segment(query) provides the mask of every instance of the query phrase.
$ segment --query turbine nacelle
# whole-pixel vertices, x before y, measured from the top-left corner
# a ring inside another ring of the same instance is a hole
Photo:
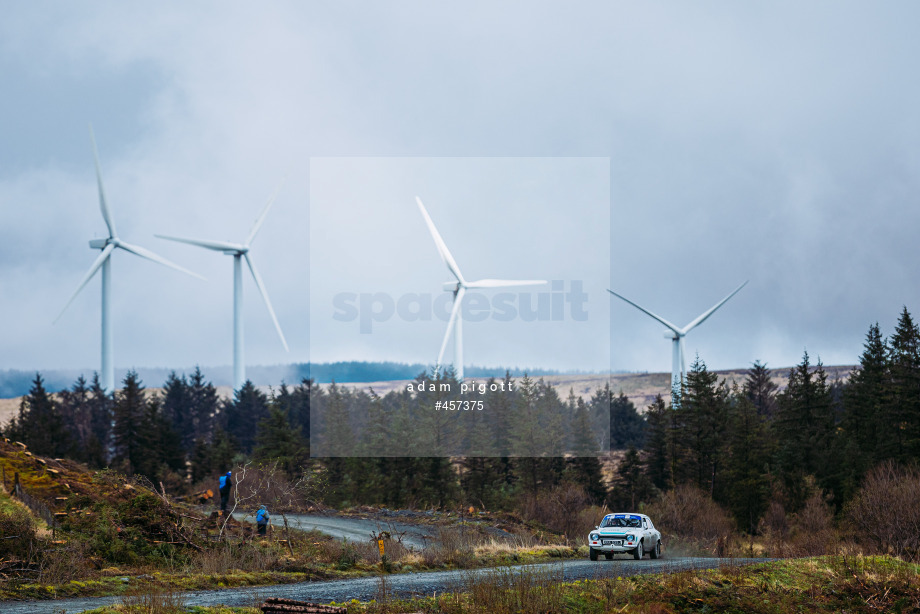
[[[723,299],[682,328],[677,326],[634,302],[608,289],[608,292],[641,311],[658,322],[668,327],[664,332],[663,336],[673,342],[672,357],[672,386],[680,386],[686,369],[685,362],[683,337],[693,329],[701,324],[707,319],[726,302],[742,289],[749,281],[745,281],[738,287]]]
[[[249,253],[251,244],[258,233],[281,187],[280,183],[263,208],[253,225],[245,242],[239,243],[198,239],[157,234],[156,237],[234,256],[233,307],[234,332],[233,337],[234,388],[238,391],[245,381],[245,366],[243,342],[242,301],[242,261],[244,260],[268,311],[280,340],[285,350],[290,351],[261,277]]]
[[[76,297],[97,272],[101,272],[102,284],[101,310],[102,314],[101,331],[101,381],[103,389],[109,394],[115,391],[114,368],[114,349],[111,312],[111,259],[115,249],[121,249],[140,257],[174,269],[200,279],[204,278],[168,260],[145,248],[122,241],[118,237],[115,223],[105,195],[101,168],[92,127],[89,128],[93,151],[100,208],[101,213],[109,234],[108,238],[89,240],[90,249],[97,249],[101,251],[54,321],[58,321]]]

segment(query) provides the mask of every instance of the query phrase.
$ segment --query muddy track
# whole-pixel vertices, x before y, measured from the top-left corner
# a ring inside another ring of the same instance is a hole
[[[526,572],[544,575],[559,581],[568,581],[664,572],[669,573],[690,569],[708,569],[730,564],[741,565],[763,562],[771,559],[723,559],[683,557],[653,561],[619,558],[609,561],[576,560],[564,562],[510,567],[386,575],[387,594],[399,596],[426,595],[461,590],[476,578],[490,574],[512,574]],[[380,597],[381,581],[379,577],[370,576],[355,579],[193,592],[183,593],[187,606],[212,606],[216,605],[239,606],[256,605],[266,597],[279,597],[325,603],[332,601],[341,602],[355,598],[364,601]],[[5,614],[53,614],[78,612],[120,602],[119,597],[22,602],[0,602],[0,610]]]

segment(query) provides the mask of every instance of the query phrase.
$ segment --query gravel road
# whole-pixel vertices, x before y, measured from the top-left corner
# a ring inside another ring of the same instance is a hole
[[[468,582],[477,577],[489,574],[531,572],[566,581],[696,569],[716,568],[730,562],[721,559],[681,557],[654,561],[616,558],[612,561],[597,561],[580,560],[513,567],[387,575],[386,580],[390,594],[402,596],[425,595],[463,589]],[[356,579],[194,592],[184,593],[186,605],[207,606],[219,605],[236,606],[256,605],[266,597],[279,597],[325,603],[332,601],[341,602],[355,598],[363,601],[378,598],[381,585],[379,577],[367,577]],[[55,614],[80,612],[120,601],[118,597],[22,602],[0,602],[0,610],[5,614]],[[734,559],[731,564],[742,565],[766,561],[770,559]]]
[[[424,549],[436,536],[436,529],[426,525],[412,524],[383,519],[354,518],[335,516],[303,515],[292,514],[287,516],[288,522],[291,527],[303,530],[316,530],[339,539],[345,539],[355,542],[367,542],[371,540],[371,533],[390,532],[393,539],[399,538],[406,547],[418,550]],[[234,518],[239,521],[255,522],[254,516],[240,513],[235,513]],[[276,529],[283,526],[283,520],[279,514],[274,514],[271,520]]]

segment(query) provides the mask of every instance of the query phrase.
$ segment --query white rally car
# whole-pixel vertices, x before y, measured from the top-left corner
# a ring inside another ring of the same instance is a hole
[[[652,559],[661,558],[661,534],[654,526],[650,518],[643,514],[625,513],[607,514],[598,526],[590,533],[588,542],[590,560],[596,561],[599,554],[603,554],[609,560],[617,553],[631,553],[636,560],[641,559],[647,551]]]

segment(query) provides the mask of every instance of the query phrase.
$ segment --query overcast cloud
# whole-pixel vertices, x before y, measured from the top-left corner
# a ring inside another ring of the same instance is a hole
[[[252,250],[291,348],[286,354],[250,279],[245,286],[247,363],[272,364],[346,355],[310,345],[310,223],[310,157],[609,157],[609,262],[598,268],[596,247],[586,242],[560,268],[578,270],[682,326],[746,280],[751,284],[686,339],[687,349],[715,368],[743,367],[757,358],[780,367],[798,362],[804,348],[828,364],[855,363],[868,325],[878,320],[888,334],[902,306],[920,313],[920,291],[912,275],[920,248],[913,236],[920,220],[920,83],[916,78],[918,4],[904,1],[870,5],[856,2],[459,3],[172,3],[153,12],[147,3],[8,3],[0,27],[0,72],[4,85],[0,166],[0,368],[41,369],[99,366],[99,280],[92,281],[55,326],[50,325],[96,255],[86,241],[106,236],[97,198],[87,124],[94,125],[108,197],[122,238],[147,247],[209,278],[201,282],[122,252],[114,260],[115,353],[117,366],[228,365],[231,351],[231,258],[155,239],[155,232],[240,242],[281,177],[287,178]],[[671,350],[660,325],[619,300],[592,296],[592,318],[610,317],[610,368],[667,371]],[[419,235],[421,289],[446,281],[427,269],[438,257],[410,199],[403,213]],[[563,360],[555,342],[527,350],[532,366],[606,369],[604,358]],[[442,333],[432,327],[393,358],[432,362]],[[478,214],[460,217],[452,226],[457,237],[470,237],[486,221]],[[466,326],[468,362],[489,362],[491,355],[474,356],[477,330]],[[527,243],[509,235],[508,252],[526,253]],[[518,275],[479,270],[469,277]]]

